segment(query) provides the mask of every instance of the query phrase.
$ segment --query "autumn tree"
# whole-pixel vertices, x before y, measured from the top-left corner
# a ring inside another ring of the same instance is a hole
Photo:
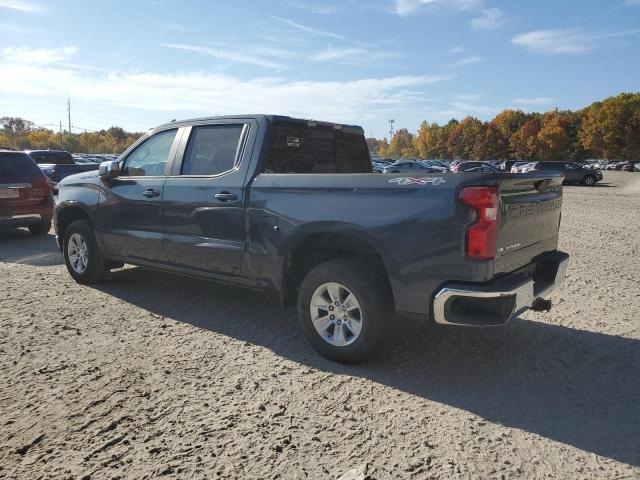
[[[417,152],[413,142],[413,135],[405,128],[401,128],[396,131],[389,145],[387,156],[394,158],[414,158],[417,156]]]
[[[483,123],[475,117],[468,116],[459,124],[453,127],[450,132],[447,144],[447,149],[451,158],[456,159],[478,159],[478,152],[476,148],[476,143],[480,143],[479,141],[484,135],[485,128]]]
[[[379,148],[380,140],[372,137],[370,138],[366,138],[366,141],[369,152],[371,157],[375,157],[379,156]]]
[[[537,134],[537,143],[536,148],[539,160],[560,160],[567,159],[571,142],[567,129],[566,121],[563,121],[563,116],[556,110],[544,115],[541,127]]]
[[[17,117],[1,117],[0,122],[0,146],[22,149],[62,149],[77,153],[121,153],[139,138],[143,134],[128,132],[120,127],[114,127],[98,132],[88,132],[77,134],[68,132],[58,133],[48,129],[36,127],[33,122]]]
[[[483,160],[502,160],[507,158],[508,154],[508,136],[505,136],[502,130],[492,121],[487,124],[483,134],[476,139],[476,143],[475,150],[477,158]]]
[[[378,150],[378,155],[382,158],[390,157],[389,156],[389,144],[387,139],[386,137],[379,141],[379,142],[377,146]]]
[[[578,137],[586,150],[594,157],[609,159],[640,159],[640,147],[638,119],[640,118],[640,93],[633,94],[622,94],[615,97],[611,97],[601,102],[597,102],[581,111],[582,122]]]
[[[511,136],[509,146],[512,158],[518,160],[525,160],[530,161],[537,160],[538,147],[537,140],[537,136],[540,129],[540,126],[537,119],[532,119],[524,123],[520,129]]]

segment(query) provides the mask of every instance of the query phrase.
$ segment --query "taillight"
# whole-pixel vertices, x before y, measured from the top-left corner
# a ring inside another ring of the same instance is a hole
[[[467,257],[477,259],[486,260],[495,258],[498,215],[499,208],[498,191],[497,187],[466,187],[460,191],[460,198],[461,202],[473,208],[476,213],[476,219],[466,230],[466,244],[465,249]]]

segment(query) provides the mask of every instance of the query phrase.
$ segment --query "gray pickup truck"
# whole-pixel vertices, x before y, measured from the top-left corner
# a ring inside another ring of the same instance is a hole
[[[557,250],[562,200],[562,175],[556,172],[528,174],[415,172],[410,174],[375,174],[361,127],[265,115],[246,115],[197,119],[166,124],[148,132],[115,161],[101,163],[99,171],[70,176],[62,180],[54,216],[58,241],[70,275],[81,284],[101,281],[110,270],[126,263],[273,292],[285,306],[297,304],[302,329],[312,345],[324,356],[340,362],[359,362],[376,352],[388,328],[407,315],[442,325],[501,326],[529,308],[548,308],[549,302],[542,299],[564,279],[568,255]]]

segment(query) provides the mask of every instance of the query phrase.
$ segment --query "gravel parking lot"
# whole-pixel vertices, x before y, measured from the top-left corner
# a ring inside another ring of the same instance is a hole
[[[283,311],[265,295],[136,268],[118,269],[106,283],[90,287],[76,285],[67,273],[53,235],[36,238],[25,232],[0,234],[0,478],[314,478],[337,478],[355,468],[376,479],[432,478],[640,478],[640,174],[606,171],[604,181],[596,187],[566,186],[560,247],[573,255],[566,284],[553,294],[554,307],[550,313],[527,313],[504,329],[427,328],[403,322],[378,360],[355,368],[334,364],[318,356],[303,340],[294,310]]]

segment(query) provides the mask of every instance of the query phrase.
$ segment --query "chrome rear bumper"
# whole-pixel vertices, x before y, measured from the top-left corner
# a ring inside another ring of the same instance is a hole
[[[531,307],[537,299],[547,295],[564,281],[570,255],[563,252],[554,252],[536,262],[532,274],[516,272],[494,283],[479,285],[465,285],[453,284],[445,286],[436,293],[433,303],[434,319],[436,323],[444,325],[493,326],[505,324]]]

